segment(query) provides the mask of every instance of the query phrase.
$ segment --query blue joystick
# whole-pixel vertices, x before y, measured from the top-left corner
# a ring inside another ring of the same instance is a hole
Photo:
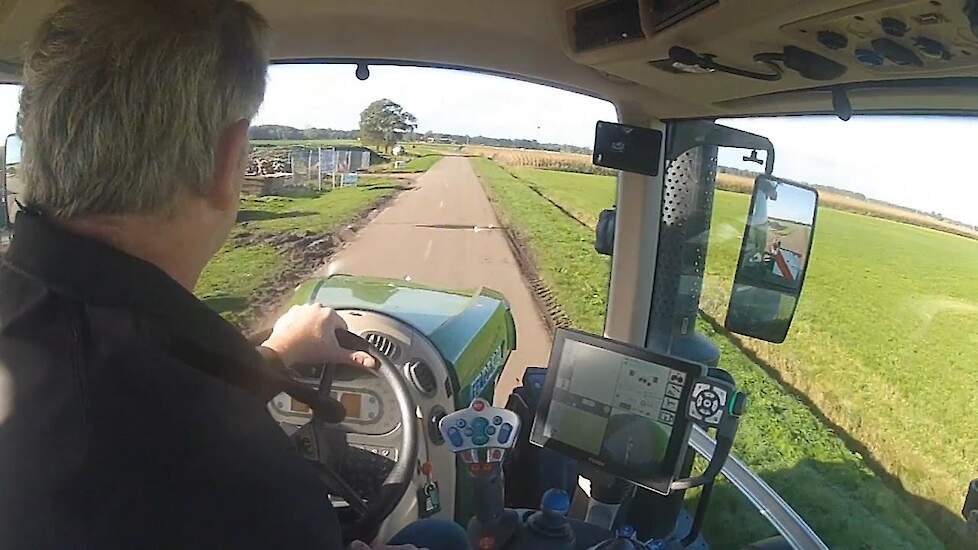
[[[541,509],[546,512],[556,513],[562,515],[566,515],[570,508],[570,499],[567,493],[563,490],[554,488],[546,491],[542,497],[541,502]]]
[[[540,511],[534,513],[527,520],[527,526],[537,537],[554,541],[563,541],[566,547],[573,547],[575,538],[572,527],[566,517],[570,507],[570,498],[567,493],[562,490],[554,488],[545,492],[540,502]]]

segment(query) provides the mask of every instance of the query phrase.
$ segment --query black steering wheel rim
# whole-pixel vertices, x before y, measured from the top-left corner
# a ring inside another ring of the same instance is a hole
[[[402,433],[396,462],[384,481],[378,494],[368,503],[366,512],[350,525],[344,525],[343,538],[347,544],[354,540],[371,541],[376,535],[382,522],[396,507],[412,484],[417,460],[419,444],[419,431],[416,415],[417,408],[408,386],[396,365],[385,355],[365,340],[343,328],[336,331],[337,340],[342,347],[349,350],[366,352],[378,363],[374,372],[388,384],[394,396],[401,422]]]

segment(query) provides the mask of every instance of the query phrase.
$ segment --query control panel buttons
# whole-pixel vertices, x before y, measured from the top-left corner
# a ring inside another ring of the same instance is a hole
[[[511,448],[515,442],[519,427],[519,418],[513,411],[492,407],[486,400],[479,398],[473,401],[469,408],[460,410],[446,416],[440,423],[439,427],[445,438],[451,445],[454,452],[461,453],[481,449],[504,449]]]
[[[697,380],[692,391],[688,412],[691,419],[709,425],[715,426],[719,424],[726,409],[730,388],[724,388],[719,381],[714,383]]]
[[[449,440],[453,447],[460,447],[463,445],[464,441],[461,434],[458,429],[454,427],[450,427],[447,431],[447,436]]]
[[[499,428],[499,433],[497,438],[497,442],[504,445],[508,442],[513,431],[513,425],[509,423],[505,423]]]

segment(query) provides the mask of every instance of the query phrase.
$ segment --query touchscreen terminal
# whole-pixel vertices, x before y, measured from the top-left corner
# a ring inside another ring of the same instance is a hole
[[[588,462],[607,472],[658,491],[666,491],[678,466],[678,460],[688,438],[689,428],[683,412],[693,380],[702,374],[703,366],[656,354],[602,338],[572,331],[560,330],[556,336],[550,360],[543,398],[531,434],[532,442]]]

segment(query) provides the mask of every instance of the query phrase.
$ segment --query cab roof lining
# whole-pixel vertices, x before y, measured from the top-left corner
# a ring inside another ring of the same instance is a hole
[[[276,63],[369,62],[469,70],[546,84],[616,102],[621,112],[664,119],[832,112],[831,95],[825,87],[845,85],[856,113],[885,112],[978,113],[978,37],[963,33],[965,0],[942,0],[939,6],[928,0],[761,0],[753,1],[721,0],[664,29],[652,31],[645,20],[654,0],[637,0],[645,37],[577,52],[575,45],[573,14],[577,10],[606,0],[496,0],[492,2],[459,2],[452,0],[415,0],[408,2],[373,0],[318,2],[310,0],[251,0],[268,19],[274,31],[272,57]],[[726,74],[671,74],[651,66],[650,62],[668,58],[670,48],[678,45],[700,53],[718,54],[717,61],[743,68],[764,70],[752,60],[756,53],[779,50],[792,44],[846,65],[847,73],[832,81],[812,81],[788,69],[778,82],[757,81]],[[888,62],[878,69],[857,62],[850,51],[858,44],[882,34],[874,25],[887,14],[906,19],[910,25],[907,41],[926,34],[944,38],[954,55],[947,61],[925,60],[924,67],[900,67]],[[0,81],[18,82],[23,46],[44,15],[59,6],[62,0],[0,0]],[[823,28],[849,32],[852,48],[833,51],[812,41],[816,31]],[[929,27],[911,22],[925,10],[939,12],[945,22]],[[906,82],[899,86],[868,86],[877,82]],[[858,16],[867,25],[849,30]],[[961,54],[974,43],[975,56]]]

